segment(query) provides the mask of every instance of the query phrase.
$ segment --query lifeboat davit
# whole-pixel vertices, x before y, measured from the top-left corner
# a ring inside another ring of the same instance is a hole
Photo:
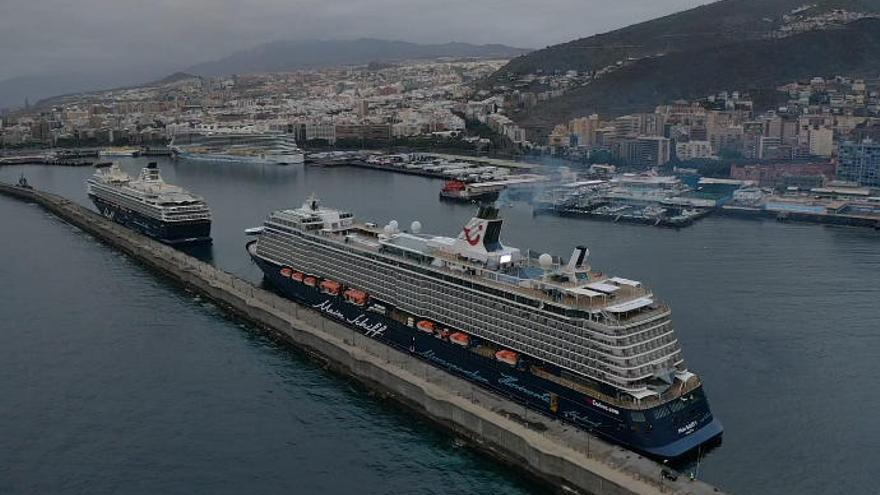
[[[355,289],[349,289],[344,292],[344,296],[347,301],[353,304],[360,306],[364,306],[367,302],[368,296],[365,292]]]
[[[465,347],[469,346],[469,337],[467,334],[460,332],[456,332],[451,334],[449,338],[452,343]]]
[[[435,326],[434,323],[426,320],[421,320],[415,325],[419,330],[423,332],[433,334]]]
[[[304,274],[299,272],[293,272],[291,275],[291,279],[296,281],[299,282],[303,282],[304,276]]]
[[[512,366],[516,366],[518,362],[518,355],[516,352],[508,350],[501,350],[497,352],[496,351],[495,356],[498,361],[503,362]]]
[[[316,278],[311,276],[308,276],[303,279],[304,284],[311,287],[315,287],[317,283],[317,279]]]
[[[338,295],[340,291],[341,287],[341,283],[331,280],[325,280],[320,283],[320,288],[322,292],[332,295]]]
[[[293,273],[292,269],[288,267],[284,267],[279,270],[280,275],[286,278],[290,278],[292,273]]]

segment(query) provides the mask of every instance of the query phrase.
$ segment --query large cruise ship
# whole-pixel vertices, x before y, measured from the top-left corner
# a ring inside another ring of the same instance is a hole
[[[304,155],[290,134],[237,131],[233,132],[211,131],[212,132],[176,135],[169,147],[176,157],[187,160],[257,164],[278,164],[282,165],[299,164],[304,163]]]
[[[141,171],[139,179],[134,179],[120,169],[117,164],[100,166],[94,175],[88,181],[88,195],[102,214],[121,224],[168,244],[210,242],[211,212],[201,197],[196,196],[181,188],[164,182],[155,163],[151,163]]]
[[[539,255],[504,245],[500,239],[502,221],[495,206],[484,205],[455,238],[424,234],[416,221],[404,232],[394,220],[383,227],[357,222],[351,213],[320,206],[312,197],[299,208],[272,212],[261,228],[249,230],[259,236],[247,244],[249,254],[265,274],[266,280],[284,295],[312,307],[359,332],[534,409],[648,455],[668,459],[680,456],[722,435],[722,424],[712,416],[700,378],[686,367],[667,306],[639,281],[607,275],[590,267],[586,247],[577,247],[567,261],[544,253]]]

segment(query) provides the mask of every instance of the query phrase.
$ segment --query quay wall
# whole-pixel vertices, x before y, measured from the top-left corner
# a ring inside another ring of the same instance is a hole
[[[681,476],[673,482],[660,476],[662,465],[619,447],[608,444],[582,431],[555,421],[435,368],[405,353],[393,349],[326,318],[320,313],[257,287],[251,283],[123,227],[78,204],[52,194],[0,184],[0,194],[39,204],[43,208],[190,290],[207,297],[224,310],[247,321],[313,356],[335,371],[352,377],[383,396],[395,400],[463,438],[467,444],[521,469],[566,493],[615,495],[672,493],[697,495],[722,492],[710,485]]]
[[[716,210],[719,215],[733,217],[759,219],[775,219],[779,221],[785,221],[820,224],[839,225],[874,228],[880,230],[880,218],[869,216],[799,212],[790,212],[767,210],[756,208],[731,206],[727,205]]]

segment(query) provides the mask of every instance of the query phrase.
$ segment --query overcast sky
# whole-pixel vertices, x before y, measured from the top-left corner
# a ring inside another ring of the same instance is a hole
[[[104,71],[110,68],[155,67],[159,73],[206,61],[274,39],[345,39],[369,37],[420,42],[463,41],[477,43],[501,43],[520,47],[537,48],[609,30],[702,4],[707,0],[167,0],[0,0],[0,80],[23,75],[60,74],[74,69]]]

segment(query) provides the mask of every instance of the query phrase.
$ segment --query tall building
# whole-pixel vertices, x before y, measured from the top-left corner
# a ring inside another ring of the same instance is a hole
[[[782,146],[781,139],[778,137],[760,136],[758,139],[758,145],[757,156],[753,158],[762,159],[781,159],[790,158],[790,156],[786,157],[782,156],[782,152],[780,150]]]
[[[831,157],[833,153],[833,133],[832,129],[823,127],[811,127],[808,134],[809,138],[809,149],[810,155],[826,157]]]
[[[612,124],[614,126],[615,132],[618,137],[634,137],[640,134],[643,120],[640,115],[627,115],[615,118]]]
[[[670,161],[671,157],[671,142],[668,138],[656,136],[640,136],[637,140],[638,146],[639,164],[650,167],[663,165]]]
[[[551,148],[557,148],[568,147],[570,143],[570,136],[568,126],[560,124],[555,126],[555,127],[548,137],[548,143]]]
[[[574,119],[569,123],[569,129],[572,134],[578,136],[578,144],[585,146],[591,146],[596,144],[596,130],[598,130],[600,125],[599,117],[596,113],[590,116]]]
[[[368,100],[362,99],[357,102],[357,109],[356,107],[358,117],[362,119],[369,115],[370,106]]]
[[[691,141],[676,144],[676,154],[678,159],[684,161],[695,159],[703,159],[712,157],[712,147],[710,141]]]
[[[739,125],[734,126],[715,128],[709,136],[713,154],[719,154],[727,152],[732,153],[741,153],[743,150],[743,144],[744,134],[743,127]]]
[[[872,187],[880,187],[880,143],[867,139],[860,143],[847,142],[839,144],[839,162],[837,172],[838,179],[859,183],[860,185]]]
[[[750,159],[757,159],[761,158],[761,138],[765,137],[764,130],[764,123],[759,121],[751,121],[743,124],[743,157]]]

